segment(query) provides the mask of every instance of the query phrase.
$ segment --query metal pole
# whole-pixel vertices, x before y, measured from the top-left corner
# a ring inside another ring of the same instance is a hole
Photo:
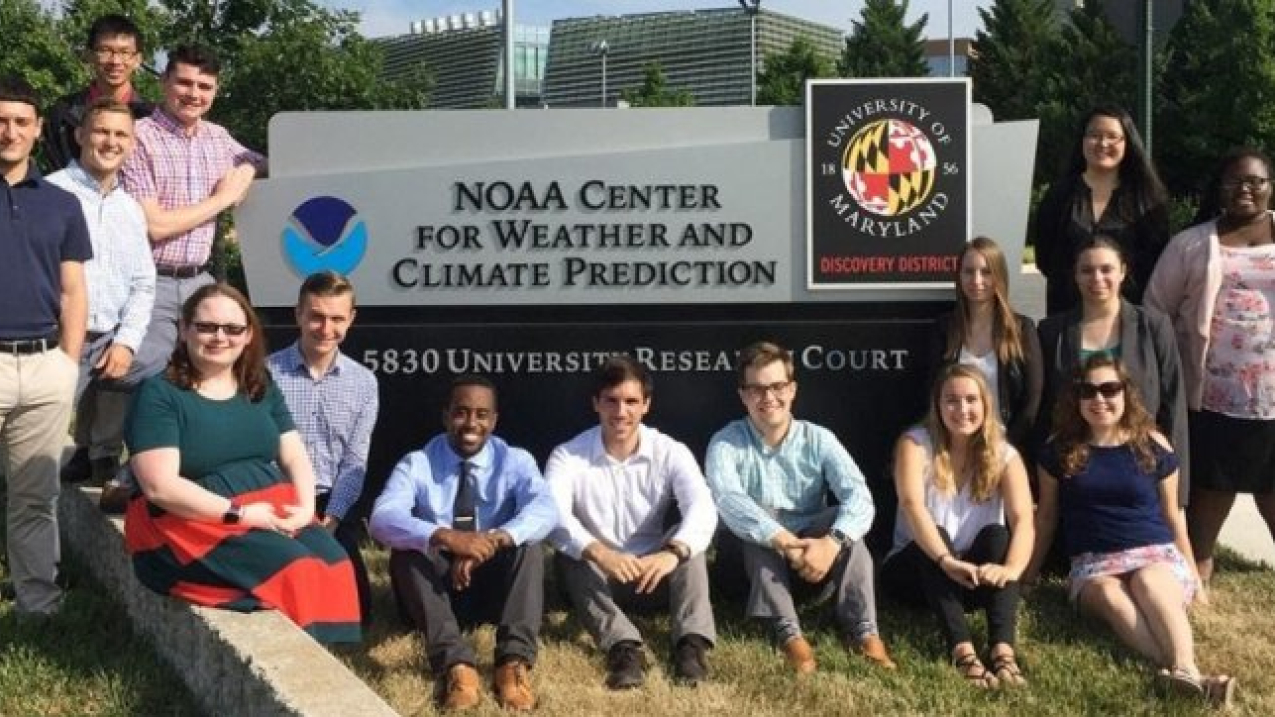
[[[1140,114],[1142,138],[1149,158],[1153,153],[1153,69],[1154,47],[1153,6],[1152,0],[1142,0],[1143,32],[1141,52],[1142,75],[1140,79]]]
[[[948,31],[949,77],[955,77],[955,47],[953,25],[953,4],[952,0],[948,0]]]
[[[516,87],[514,71],[515,64],[514,59],[514,0],[503,0],[504,28],[504,80],[505,108],[511,110],[516,108]]]
[[[757,45],[756,30],[757,14],[755,11],[750,14],[750,106],[756,106],[757,102]]]
[[[607,107],[607,47],[604,42],[602,47],[601,62],[601,107]]]

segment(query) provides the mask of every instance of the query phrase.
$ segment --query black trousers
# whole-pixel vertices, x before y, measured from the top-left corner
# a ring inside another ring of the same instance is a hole
[[[366,626],[370,624],[372,603],[370,584],[366,567],[361,555],[360,546],[362,535],[361,524],[354,516],[348,515],[340,521],[334,533],[335,540],[342,546],[349,557],[354,571],[362,624]],[[316,515],[323,516],[329,501],[330,493],[325,492],[316,495]]]
[[[491,622],[497,626],[495,651],[496,665],[515,657],[534,665],[537,652],[537,641],[543,616],[544,588],[544,554],[540,544],[525,544],[515,548],[505,549],[473,571],[470,586],[461,592],[453,589],[450,573],[452,556],[434,550],[424,553],[412,550],[391,550],[390,571],[393,588],[402,610],[415,628],[423,635],[431,670],[438,676],[457,663],[476,664],[474,651],[461,634],[462,627]]]
[[[1015,640],[1017,610],[1021,588],[1016,580],[1001,588],[983,586],[970,590],[953,581],[914,541],[884,562],[881,575],[882,586],[896,601],[918,607],[928,606],[935,614],[945,635],[949,650],[960,643],[972,640],[965,612],[981,607],[986,612],[988,627],[988,644],[1006,643],[1012,646]],[[976,564],[1003,563],[1008,551],[1010,533],[1004,525],[988,525],[978,533],[969,550],[959,557],[953,549],[949,535],[940,527],[939,532],[949,552],[966,561]]]

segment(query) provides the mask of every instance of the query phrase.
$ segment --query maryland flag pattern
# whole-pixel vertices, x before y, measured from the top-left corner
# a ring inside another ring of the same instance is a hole
[[[873,122],[860,129],[846,145],[842,163],[843,180],[850,194],[862,208],[875,214],[888,217],[897,217],[921,206],[933,191],[936,177],[936,154],[928,136],[907,121],[892,119]]]

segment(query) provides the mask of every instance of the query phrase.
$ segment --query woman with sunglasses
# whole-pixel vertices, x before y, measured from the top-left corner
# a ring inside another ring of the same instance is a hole
[[[1207,584],[1213,574],[1213,556],[1217,538],[1238,493],[1252,493],[1260,514],[1275,538],[1275,313],[1275,212],[1271,212],[1272,161],[1256,149],[1246,148],[1229,152],[1211,178],[1195,225],[1175,236],[1155,269],[1147,295],[1147,304],[1163,311],[1173,320],[1182,357],[1190,425],[1191,494],[1187,514],[1188,530],[1201,576]]]
[[[165,372],[143,382],[136,395],[126,434],[131,468],[142,490],[129,503],[125,519],[125,539],[139,580],[150,589],[200,605],[245,611],[273,608],[284,613],[317,640],[325,642],[357,642],[360,638],[360,615],[353,572],[344,550],[314,519],[314,476],[307,453],[282,397],[265,370],[264,334],[245,296],[226,284],[209,284],[198,288],[183,305],[177,346]]]
[[[928,605],[940,622],[952,664],[969,684],[982,689],[1025,684],[1015,653],[1016,616],[1019,600],[1019,578],[1029,563],[1033,544],[1032,501],[1024,466],[1015,449],[1004,440],[1001,424],[994,418],[992,394],[980,370],[972,365],[950,364],[942,369],[932,388],[928,412],[922,423],[907,430],[896,444],[894,467],[898,503],[893,548],[882,565],[882,583],[903,604]],[[964,612],[973,606],[985,609],[988,634],[987,665],[979,659]]]
[[[1080,305],[1066,312],[1049,316],[1040,322],[1038,333],[1046,367],[1046,374],[1036,432],[1036,445],[1041,446],[1056,427],[1051,425],[1052,412],[1059,395],[1067,390],[1077,370],[1089,356],[1102,353],[1119,360],[1136,384],[1146,407],[1183,462],[1179,485],[1181,504],[1185,506],[1188,488],[1186,407],[1178,352],[1171,322],[1160,312],[1132,304],[1120,294],[1127,276],[1128,265],[1114,237],[1098,234],[1079,244],[1073,276],[1081,299]]]
[[[940,368],[955,363],[972,365],[981,370],[991,391],[989,414],[999,418],[1009,441],[1028,464],[1031,430],[1036,420],[1043,380],[1043,370],[1040,346],[1033,321],[1015,312],[1009,301],[1009,274],[1004,254],[994,240],[981,236],[970,241],[961,254],[955,288],[956,310],[937,318],[931,355],[938,357]]]
[[[1125,298],[1139,304],[1154,266],[1170,235],[1166,194],[1128,112],[1116,106],[1101,106],[1091,110],[1081,123],[1063,176],[1053,183],[1042,199],[1035,216],[1034,244],[1036,264],[1047,281],[1047,315],[1072,309],[1080,299],[1071,276],[1080,243],[1095,232],[1112,236],[1130,263],[1130,279],[1122,286]]]
[[[1036,515],[1036,546],[1025,579],[1033,579],[1045,558],[1059,523],[1064,526],[1063,545],[1070,562],[1067,593],[1080,612],[1106,622],[1121,641],[1160,667],[1160,679],[1177,692],[1205,697],[1213,706],[1229,705],[1236,683],[1232,677],[1202,675],[1197,664],[1187,608],[1200,587],[1177,498],[1178,460],[1162,433],[1157,431],[1151,415],[1144,409],[1135,383],[1116,360],[1102,353],[1089,357],[1059,399],[1054,435],[1041,452],[1039,474],[1040,492]]]

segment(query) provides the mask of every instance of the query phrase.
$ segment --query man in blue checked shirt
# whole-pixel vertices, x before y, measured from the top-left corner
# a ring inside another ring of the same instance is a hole
[[[492,435],[498,419],[496,389],[487,378],[463,375],[453,382],[442,418],[446,431],[399,461],[375,505],[371,519],[371,535],[391,548],[390,567],[392,585],[404,614],[423,636],[429,664],[437,680],[447,679],[439,691],[444,709],[468,709],[480,704],[479,683],[474,651],[461,636],[461,623],[496,623],[494,688],[501,707],[528,711],[536,705],[529,674],[536,658],[543,611],[543,551],[539,543],[559,524],[559,513],[549,488],[531,455]]]
[[[78,199],[88,225],[94,257],[85,264],[89,311],[87,331],[76,389],[75,452],[60,472],[63,481],[76,482],[90,479],[99,486],[116,475],[123,449],[124,422],[131,404],[133,389],[142,378],[133,359],[147,331],[155,294],[156,276],[143,209],[118,183],[119,170],[135,146],[134,119],[130,106],[109,97],[91,102],[74,134],[81,155],[64,169],[48,176],[47,181],[72,193]]]
[[[316,515],[348,553],[353,564],[364,624],[370,621],[371,603],[367,572],[359,550],[361,526],[352,510],[362,494],[372,431],[377,419],[379,404],[377,380],[372,372],[338,350],[356,315],[354,286],[345,278],[333,272],[319,272],[307,277],[300,289],[295,314],[300,335],[294,344],[269,356],[268,365],[306,445],[316,476]]]
[[[738,393],[749,415],[726,426],[713,437],[707,451],[706,474],[722,522],[737,541],[751,587],[746,610],[750,616],[769,620],[775,641],[797,674],[811,673],[818,669],[814,654],[799,625],[793,592],[829,584],[835,592],[835,613],[844,646],[880,666],[892,670],[895,666],[877,630],[872,559],[863,540],[876,513],[863,474],[835,435],[823,427],[793,418],[792,407],[797,391],[791,352],[767,341],[745,347],[737,356]],[[835,497],[838,505],[828,506],[828,493]]]

